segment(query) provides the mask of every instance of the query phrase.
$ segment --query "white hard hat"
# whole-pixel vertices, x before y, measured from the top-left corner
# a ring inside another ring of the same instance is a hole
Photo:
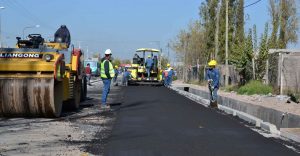
[[[105,55],[111,55],[112,54],[111,49],[107,49],[105,52]]]

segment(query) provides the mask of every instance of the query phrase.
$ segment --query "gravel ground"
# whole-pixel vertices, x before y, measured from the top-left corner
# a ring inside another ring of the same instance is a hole
[[[119,105],[114,105],[112,111],[104,111],[99,109],[100,100],[101,96],[102,82],[98,80],[93,80],[92,86],[88,86],[88,100],[81,103],[81,108],[76,112],[63,112],[62,117],[53,119],[41,118],[0,118],[0,156],[9,155],[17,156],[18,155],[43,155],[47,156],[58,155],[102,155],[103,148],[106,143],[106,139],[109,135],[116,116]],[[117,97],[122,97],[122,92],[120,87],[112,87],[111,91],[111,95],[108,100],[111,103],[120,104],[122,99]]]

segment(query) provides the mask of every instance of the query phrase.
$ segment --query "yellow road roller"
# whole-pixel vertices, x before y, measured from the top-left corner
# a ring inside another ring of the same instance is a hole
[[[86,94],[86,81],[83,68],[83,54],[80,49],[70,48],[69,47],[70,42],[65,42],[66,39],[62,39],[55,35],[55,41],[47,42],[38,34],[30,34],[27,39],[23,39],[17,37],[18,42],[17,43],[16,48],[0,48],[0,116],[7,116],[11,117],[18,116],[22,117],[29,116],[52,117],[59,117],[61,114],[62,106],[73,109],[78,109],[81,100],[85,98]]]

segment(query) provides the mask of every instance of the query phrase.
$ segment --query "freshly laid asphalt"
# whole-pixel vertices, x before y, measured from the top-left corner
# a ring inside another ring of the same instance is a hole
[[[283,156],[298,155],[297,153],[272,139],[266,138],[247,127],[238,120],[218,112],[212,109],[206,108],[180,95],[175,92],[164,87],[136,86],[124,87],[125,99],[118,113],[112,132],[104,149],[104,156],[174,156],[227,155],[244,155]]]

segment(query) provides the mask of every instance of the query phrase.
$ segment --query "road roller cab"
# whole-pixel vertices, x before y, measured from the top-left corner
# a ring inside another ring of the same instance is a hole
[[[16,48],[0,48],[0,116],[31,116],[54,117],[60,116],[63,104],[66,108],[77,109],[79,106],[80,101],[86,97],[86,81],[83,71],[83,52],[79,49],[72,48],[68,51],[69,43],[49,42],[45,42],[41,35],[37,34],[32,34],[25,40],[18,37]]]

